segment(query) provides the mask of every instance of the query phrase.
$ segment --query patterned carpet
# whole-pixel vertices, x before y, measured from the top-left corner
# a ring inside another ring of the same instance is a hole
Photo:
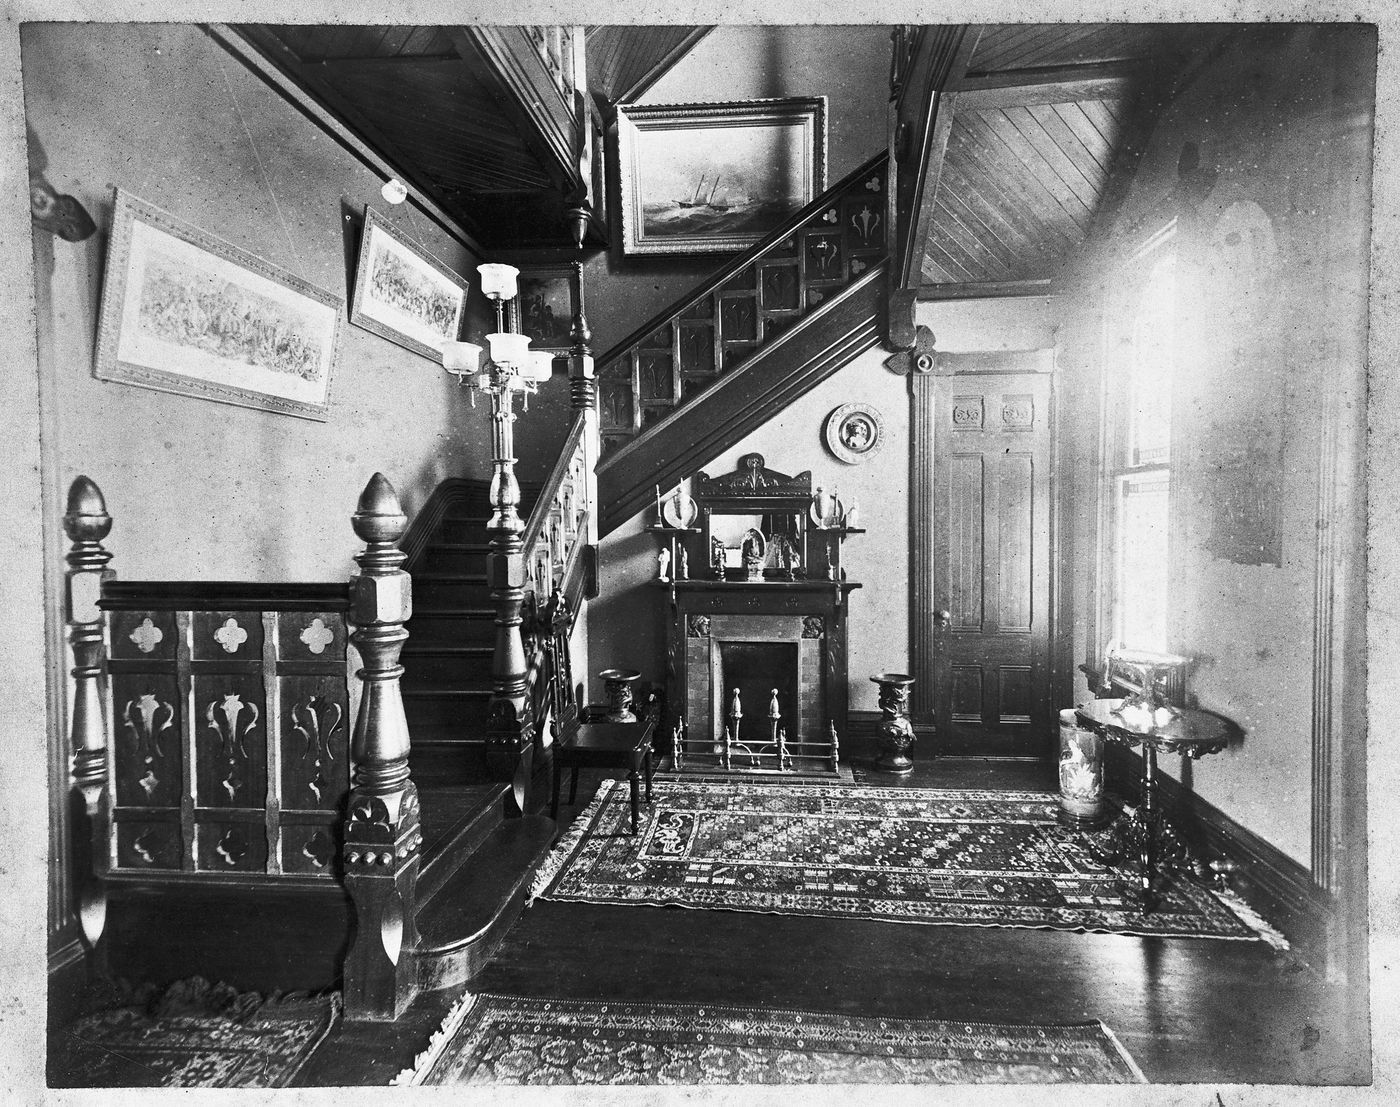
[[[255,1088],[285,1088],[331,1029],[341,1009],[338,993],[320,996],[292,995],[264,999],[254,993],[239,993],[227,986],[194,978],[139,997],[139,1001],[86,1016],[56,1035],[54,1048],[62,1051],[55,1068],[81,1077],[82,1087]]]
[[[1123,898],[1118,874],[1095,848],[1095,838],[1058,826],[1054,796],[1044,792],[955,790],[670,781],[658,785],[637,837],[631,836],[626,784],[607,780],[544,864],[531,893],[545,899],[680,906],[930,923],[1086,930],[1152,936],[1251,939],[1260,936],[1210,891],[1184,880],[1170,880],[1147,916]]]
[[[398,1077],[394,1083],[448,1086],[491,1084],[551,1085],[892,1083],[1143,1083],[1145,1078],[1108,1029],[1099,1023],[1070,1026],[1006,1026],[926,1020],[886,1019],[729,1007],[563,1000],[482,994],[463,998],[414,1067]]]

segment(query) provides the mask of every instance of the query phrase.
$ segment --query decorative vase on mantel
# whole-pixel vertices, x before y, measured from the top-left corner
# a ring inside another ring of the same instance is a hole
[[[879,707],[883,715],[878,728],[881,752],[874,766],[876,770],[899,775],[906,775],[912,772],[914,765],[907,752],[915,740],[915,734],[908,717],[909,695],[915,679],[904,673],[880,673],[869,678],[879,686]]]

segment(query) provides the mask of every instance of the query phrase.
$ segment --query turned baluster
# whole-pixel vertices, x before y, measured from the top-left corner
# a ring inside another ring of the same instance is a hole
[[[416,940],[414,918],[421,835],[417,793],[409,772],[410,739],[401,696],[399,654],[409,634],[403,624],[412,616],[411,577],[400,568],[406,556],[394,545],[404,532],[407,522],[391,483],[377,472],[360,497],[351,525],[366,547],[355,559],[360,569],[350,582],[352,638],[364,665],[358,672],[363,688],[353,737],[354,780],[348,800],[344,837],[345,885],[356,911],[355,936],[344,967],[344,994],[347,1019],[390,1022],[401,1014],[417,989],[412,951]]]
[[[71,485],[63,525],[72,546],[66,558],[69,568],[65,575],[65,614],[74,663],[72,674],[74,683],[70,735],[72,781],[83,797],[88,824],[90,852],[79,871],[78,916],[88,947],[96,947],[105,927],[106,892],[103,878],[109,866],[108,725],[103,700],[104,651],[103,614],[98,606],[104,582],[116,576],[107,566],[112,556],[101,544],[113,525],[100,490],[89,478],[80,475]]]
[[[590,545],[597,545],[598,537],[596,468],[600,450],[598,401],[594,361],[590,347],[591,335],[584,312],[584,293],[581,262],[573,262],[577,309],[572,323],[569,362],[572,409],[584,414],[585,424],[581,445],[582,458],[580,486],[576,490],[588,513],[584,532],[578,540]]]

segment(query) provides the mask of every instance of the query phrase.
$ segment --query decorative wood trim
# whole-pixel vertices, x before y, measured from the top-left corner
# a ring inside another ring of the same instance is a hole
[[[1318,886],[1334,893],[1338,890],[1334,821],[1334,634],[1336,577],[1340,569],[1337,508],[1338,389],[1325,387],[1320,414],[1321,430],[1317,487],[1316,531],[1314,544],[1315,584],[1313,620],[1311,735],[1311,873]]]
[[[670,487],[703,466],[851,360],[878,344],[880,314],[885,266],[881,263],[741,364],[729,370],[702,393],[599,464],[600,534],[607,534],[653,501],[655,485]]]
[[[983,110],[1089,100],[1117,99],[1127,95],[1133,81],[1142,71],[1144,63],[1137,61],[1117,61],[1104,63],[1003,71],[966,77],[960,87],[960,105],[966,110]]]
[[[1014,297],[1047,296],[1054,294],[1051,278],[1008,281],[961,283],[921,284],[916,295],[919,302],[934,302],[950,300]]]
[[[896,350],[912,348],[916,338],[913,306],[920,283],[925,244],[934,218],[935,202],[959,87],[981,36],[981,27],[918,27],[900,78],[900,87],[891,108],[889,141],[890,157],[887,190],[887,225],[892,231],[886,327],[887,345]]]
[[[1053,348],[1020,350],[951,352],[939,352],[934,355],[934,375],[941,376],[979,374],[1052,374],[1055,367],[1055,352]]]
[[[934,477],[935,379],[931,373],[911,377],[910,534],[910,634],[912,674],[915,678],[911,700],[911,720],[916,724],[931,725],[935,704],[934,669],[934,522],[936,502]]]
[[[222,610],[235,611],[349,611],[350,595],[346,583],[302,583],[223,581],[113,581],[105,583],[99,606],[105,611],[157,609],[192,611]]]
[[[298,84],[293,75],[298,62],[279,44],[250,36],[246,30],[227,24],[213,23],[202,26],[209,36],[372,172],[384,179],[397,178],[415,184],[406,202],[419,210],[442,230],[476,256],[486,256],[480,244],[457,220],[429,198],[431,194],[414,176],[395,165],[374,146],[360,137],[360,133],[369,133],[363,121],[357,120],[354,131]]]
[[[1337,898],[1317,886],[1306,868],[1257,835],[1249,831],[1177,780],[1161,772],[1156,777],[1163,811],[1201,860],[1223,860],[1236,866],[1229,885],[1271,924],[1282,930],[1302,958],[1320,964],[1325,963],[1327,936],[1337,910]],[[1108,747],[1107,773],[1111,788],[1116,794],[1136,797],[1142,774],[1140,754],[1119,746]]]

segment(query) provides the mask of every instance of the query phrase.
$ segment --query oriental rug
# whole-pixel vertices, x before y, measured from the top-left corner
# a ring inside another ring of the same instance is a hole
[[[329,1032],[341,1010],[338,993],[315,996],[292,994],[265,999],[255,993],[239,993],[229,986],[194,978],[137,995],[133,1002],[87,1015],[56,1036],[54,1048],[62,1052],[52,1069],[60,1068],[81,1079],[84,1087],[138,1087],[285,1088]]]
[[[448,1086],[491,1084],[554,1085],[689,1084],[919,1083],[1146,1083],[1140,1069],[1103,1024],[1036,1026],[866,1017],[720,1006],[586,1001],[482,994],[464,996],[413,1069],[400,1074],[394,1083]]]
[[[636,837],[631,835],[628,793],[624,783],[606,780],[593,800],[570,827],[536,876],[532,894],[543,899],[695,907],[906,922],[1084,930],[1148,936],[1254,939],[1260,935],[1211,891],[1183,879],[1171,878],[1148,915],[1123,896],[1123,873],[1112,865],[1090,835],[1059,826],[1053,794],[1042,792],[665,781],[659,784]]]

